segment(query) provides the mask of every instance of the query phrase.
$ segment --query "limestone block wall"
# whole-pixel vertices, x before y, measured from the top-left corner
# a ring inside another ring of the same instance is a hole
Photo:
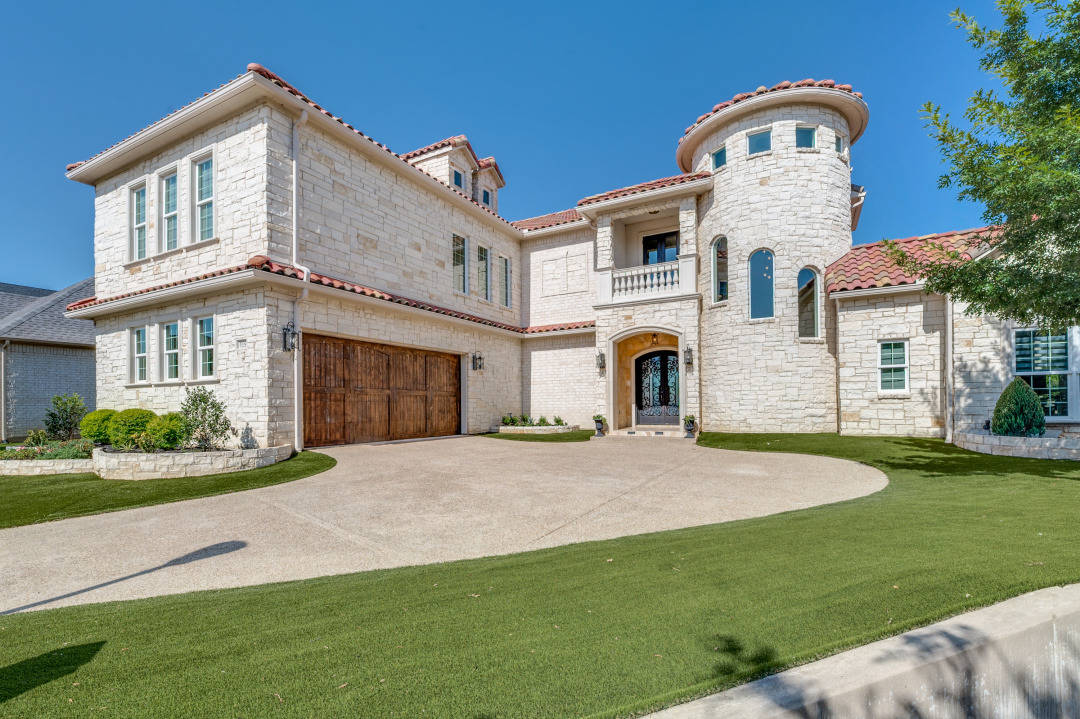
[[[546,416],[550,421],[556,414],[572,425],[590,426],[595,413],[594,398],[603,380],[596,367],[596,341],[594,333],[525,339],[521,344],[522,387],[522,411],[532,417]]]
[[[4,388],[5,416],[4,438],[23,438],[30,430],[43,428],[45,414],[51,407],[53,395],[75,393],[80,395],[89,410],[95,409],[95,351],[90,348],[21,343],[12,342],[4,351]]]
[[[179,410],[188,386],[204,385],[226,403],[227,415],[238,432],[231,444],[250,447],[284,443],[268,441],[270,429],[270,386],[268,359],[270,348],[280,346],[280,326],[267,323],[266,292],[260,286],[102,318],[96,321],[97,343],[97,407],[120,410],[137,407],[160,413]],[[196,378],[195,332],[194,319],[213,315],[215,328],[215,378],[208,380]],[[180,380],[165,379],[162,348],[162,325],[171,322],[180,322]],[[148,382],[134,383],[132,376],[130,330],[134,327],[147,327]]]
[[[268,253],[267,144],[269,106],[262,104],[250,108],[221,123],[200,132],[98,183],[95,188],[95,216],[94,237],[95,285],[97,296],[106,297],[191,277],[215,269],[243,264],[250,256]],[[196,235],[193,191],[194,179],[193,162],[210,154],[214,157],[214,240],[200,241]],[[177,172],[178,211],[178,250],[162,252],[161,178],[171,172]],[[147,259],[136,261],[131,257],[131,189],[141,183],[147,187]]]
[[[596,275],[594,268],[594,251],[595,229],[584,228],[524,241],[521,254],[523,285],[523,325],[539,325],[590,320],[596,318],[593,306]]]
[[[956,302],[954,306],[954,425],[957,432],[981,429],[985,421],[991,419],[995,405],[1006,385],[1013,379],[1012,364],[1012,331],[1008,324],[992,317],[967,315],[965,305]]]
[[[839,348],[838,366],[841,434],[888,434],[918,436],[942,436],[944,432],[944,407],[945,301],[943,297],[915,291],[874,297],[840,299],[838,312]],[[879,390],[880,342],[884,340],[908,340],[908,390],[901,392],[883,392]]]
[[[799,339],[797,277],[803,267],[815,270],[820,284],[825,267],[850,249],[850,169],[845,156],[832,150],[834,133],[847,134],[846,120],[833,110],[808,104],[768,108],[733,121],[702,142],[694,155],[695,170],[711,170],[709,152],[727,146],[727,165],[715,171],[713,192],[700,198],[697,209],[699,268],[698,286],[703,298],[701,338],[702,429],[717,431],[836,431],[836,330],[834,315],[821,290],[817,300],[821,328],[819,338]],[[760,248],[774,253],[774,316],[770,319],[749,319],[749,257]],[[714,239],[726,236],[728,299],[714,302],[712,250]],[[771,127],[771,151],[747,155],[747,134]],[[818,127],[817,148],[795,148],[795,128],[802,123]]]
[[[308,123],[301,128],[301,167],[300,258],[314,271],[507,323],[521,324],[520,250],[517,231],[507,224],[483,220],[451,203],[446,192],[409,177],[408,168],[391,169],[371,161],[362,152]],[[271,114],[267,139],[271,161],[268,191],[272,207],[284,210],[271,218],[272,243],[281,258],[289,240],[291,116],[277,108]],[[454,290],[452,238],[455,234],[468,239],[469,294],[465,295]],[[482,245],[490,250],[491,300],[479,296],[477,247]],[[511,259],[512,307],[501,305],[499,256]]]

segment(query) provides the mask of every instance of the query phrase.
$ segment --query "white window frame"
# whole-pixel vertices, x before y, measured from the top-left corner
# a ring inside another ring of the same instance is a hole
[[[150,384],[149,349],[149,332],[147,326],[143,325],[129,327],[129,384]],[[142,332],[143,344],[143,351],[138,353],[137,338],[139,332]],[[143,377],[139,378],[140,358],[142,362],[142,368]]]
[[[908,338],[887,338],[877,340],[877,384],[879,393],[885,395],[907,395],[911,393],[910,376],[910,346]],[[904,351],[904,364],[882,364],[881,357],[882,344],[898,344],[902,344]],[[882,369],[903,369],[904,389],[884,389]]]
[[[193,355],[192,375],[195,380],[207,380],[216,379],[219,373],[219,358],[216,352],[216,339],[218,328],[215,315],[205,315],[192,319],[192,338],[191,342]],[[212,321],[212,342],[208,345],[201,345],[200,322],[208,319]],[[209,374],[203,374],[202,353],[206,350],[210,350],[213,366],[213,372]]]
[[[142,180],[137,183],[130,185],[128,194],[129,200],[129,255],[131,262],[148,258],[148,226],[149,204],[148,188],[146,180]],[[143,218],[141,223],[136,221],[136,196],[141,190],[143,198]],[[142,255],[138,252],[137,236],[140,228],[143,232],[143,242]]]
[[[726,143],[716,148],[709,153],[710,169],[714,172],[721,170],[727,166],[728,162]],[[716,155],[721,152],[724,152],[724,163],[718,166],[716,164]]]
[[[747,302],[748,322],[759,322],[771,320],[775,320],[777,315],[775,277],[776,273],[776,253],[768,247],[760,247],[750,252],[746,260],[747,280]],[[771,315],[759,317],[752,317],[754,296],[751,266],[753,259],[759,252],[767,252],[771,258],[771,268],[770,287],[772,310]],[[729,257],[729,272],[730,270],[730,255]]]
[[[1080,422],[1080,327],[1073,326],[1066,328],[1068,367],[1065,371],[1059,370],[1016,372],[1016,333],[1031,331],[1039,332],[1044,330],[1036,326],[1018,326],[1013,328],[1010,337],[1011,355],[1009,359],[1010,372],[1013,378],[1025,376],[1052,375],[1067,375],[1068,389],[1067,396],[1069,415],[1046,416],[1046,423],[1071,423]]]
[[[758,156],[772,151],[771,133],[772,125],[748,130],[746,134],[746,152],[748,157]],[[769,134],[769,148],[755,152],[750,152],[750,138],[761,134]]]
[[[812,301],[814,313],[814,327],[813,334],[805,336],[799,334],[797,335],[800,340],[816,339],[821,339],[821,308],[820,304],[821,292],[821,275],[816,268],[809,266],[803,266],[796,275],[796,324],[797,334],[799,330],[798,303],[798,294],[799,290],[798,281],[798,277],[805,269],[813,273],[814,296]]]
[[[478,296],[487,301],[491,301],[492,297],[491,266],[492,268],[491,258],[492,254],[490,248],[483,245],[477,244],[478,277],[477,286]],[[480,279],[480,270],[484,269],[484,280],[482,286]],[[484,259],[480,259],[481,252],[483,251]]]
[[[451,247],[451,266],[453,287],[453,291],[459,294],[468,295],[470,290],[469,274],[470,270],[469,242],[468,238],[463,235],[453,233]],[[454,269],[454,240],[459,238],[462,242],[463,252],[463,281],[461,289],[456,284],[456,277],[453,277]]]
[[[803,124],[797,124],[796,129],[795,144],[796,148],[802,150],[815,149],[819,146],[817,145],[819,132],[817,125]],[[810,130],[812,133],[812,144],[808,147],[801,147],[796,143],[798,142],[797,137],[799,130]]]
[[[845,148],[845,136],[841,133],[834,131],[834,148],[835,152],[839,155],[843,155]]]
[[[512,307],[512,264],[510,258],[504,256],[500,256],[500,274],[503,281],[501,302],[504,307],[508,308]]]
[[[190,183],[191,187],[190,202],[192,210],[190,244],[212,241],[216,237],[218,208],[216,201],[216,193],[217,183],[216,176],[217,164],[215,154],[211,151],[199,154],[193,157],[190,163]],[[208,198],[200,199],[198,195],[199,165],[209,160],[211,164],[211,192]],[[211,229],[210,236],[206,238],[202,237],[200,221],[200,209],[207,204],[211,204]]]
[[[730,253],[729,243],[726,235],[721,234],[714,238],[710,246],[711,278],[711,304],[716,305],[727,303],[730,298],[730,254],[728,257],[728,267],[724,275],[724,281],[727,286],[724,299],[718,299],[718,284],[720,280],[718,267],[717,248],[723,242],[727,247],[727,251]]]
[[[163,253],[180,248],[181,241],[180,202],[180,182],[178,168],[174,166],[161,171],[158,175],[158,203],[159,226],[158,239],[158,252]],[[171,178],[175,178],[176,196],[176,201],[173,212],[165,212],[165,182]],[[167,227],[169,219],[175,219],[176,235],[176,246],[172,248],[167,247]]]
[[[452,165],[450,168],[450,185],[464,191],[465,189],[465,173]],[[461,183],[460,185],[455,182],[455,173],[461,177]]]
[[[180,319],[163,321],[160,325],[160,331],[159,344],[161,360],[160,373],[161,382],[179,382],[183,380],[182,348],[182,330],[183,326]],[[166,329],[170,326],[175,326],[177,345],[175,350],[168,350],[166,343]],[[168,360],[171,355],[175,355],[177,364],[177,376],[173,378],[168,377]]]

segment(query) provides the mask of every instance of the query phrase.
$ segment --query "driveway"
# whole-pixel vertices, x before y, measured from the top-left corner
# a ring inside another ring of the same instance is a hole
[[[338,465],[325,473],[290,483],[243,492],[22,527],[0,530],[0,613],[246,585],[526,551],[544,547],[734,520],[834,502],[875,492],[887,484],[884,473],[849,461],[814,456],[737,452],[705,448],[680,440],[617,438],[580,443],[540,443],[461,437],[387,445],[359,445],[321,450],[337,458]]]

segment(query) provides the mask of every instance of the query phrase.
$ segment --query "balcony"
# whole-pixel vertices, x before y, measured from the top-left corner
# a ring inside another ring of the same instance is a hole
[[[604,305],[645,302],[689,295],[696,293],[696,256],[688,255],[673,261],[640,266],[605,270],[600,272],[597,284],[597,305]]]

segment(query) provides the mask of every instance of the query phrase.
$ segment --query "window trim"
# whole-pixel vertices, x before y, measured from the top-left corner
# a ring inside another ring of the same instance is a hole
[[[1026,325],[1012,327],[1009,338],[1011,343],[1009,365],[1012,378],[1022,377],[1056,375],[1066,375],[1068,383],[1066,397],[1068,408],[1068,415],[1046,415],[1047,424],[1066,423],[1074,423],[1080,421],[1080,327],[1070,326],[1065,329],[1067,360],[1067,370],[1056,370],[1021,372],[1016,371],[1016,336],[1018,332],[1049,332],[1042,327]]]
[[[822,337],[821,328],[821,274],[814,266],[807,266],[801,267],[796,276],[796,313],[797,335],[800,340],[819,339]],[[800,290],[798,278],[805,271],[809,271],[813,274],[814,292],[812,303],[814,311],[814,331],[812,335],[802,335],[798,314],[798,294]]]
[[[759,156],[772,151],[771,135],[772,125],[760,128],[746,131],[746,141],[747,157]],[[750,146],[751,138],[762,135],[763,134],[768,135],[768,147],[762,150],[755,151],[751,151]]]
[[[140,261],[148,258],[148,216],[149,212],[148,201],[148,184],[144,178],[128,186],[129,210],[128,214],[129,224],[129,255],[130,261]],[[143,219],[141,223],[136,222],[136,194],[142,191],[143,203]],[[142,255],[138,253],[136,237],[139,229],[143,229],[143,242]]]
[[[202,242],[209,242],[217,237],[217,211],[216,194],[217,182],[216,178],[217,164],[215,155],[212,149],[210,151],[194,154],[189,162],[191,192],[190,196],[191,216],[191,232],[189,244],[196,244]],[[211,182],[211,190],[209,198],[200,200],[198,195],[199,165],[208,160],[211,162],[210,176]],[[200,221],[200,210],[202,206],[210,203],[211,209],[211,229],[210,236],[206,238],[202,237]]]
[[[159,341],[160,355],[160,381],[166,383],[183,381],[182,344],[182,322],[178,319],[164,321],[160,323]],[[176,326],[176,350],[168,350],[166,344],[166,329],[170,326]],[[168,359],[170,355],[175,355],[177,360],[177,376],[173,378],[167,377]]]
[[[720,243],[724,243],[725,247],[725,252],[730,252],[730,247],[726,235],[720,234],[715,237],[710,245],[711,271],[711,297],[713,306],[725,303],[730,299],[730,283],[729,279],[730,269],[730,253],[726,259],[727,267],[724,274],[724,278],[725,290],[723,298],[718,298],[718,285],[719,281],[718,266],[717,248]]]
[[[492,199],[491,191],[485,188],[481,190],[481,200],[483,205],[490,208],[492,205],[491,199]]]
[[[726,143],[709,153],[711,167],[712,171],[719,171],[728,165],[727,153]],[[716,155],[723,153],[723,162],[718,165],[716,161]]]
[[[463,191],[465,190],[464,172],[452,166],[450,168],[450,177],[451,185]],[[460,184],[456,181],[459,177],[461,180]]]
[[[454,256],[454,241],[458,239],[462,240],[462,265],[463,269],[462,273],[463,279],[462,286],[460,289],[456,283],[456,277],[452,277],[452,287],[454,292],[463,295],[468,295],[470,290],[469,272],[470,268],[469,245],[469,241],[467,237],[452,232],[451,255],[451,263],[452,273],[455,273]]]
[[[747,303],[748,319],[751,321],[758,321],[776,319],[775,277],[776,271],[775,252],[767,247],[760,247],[750,252],[747,258]],[[766,252],[770,255],[771,261],[771,273],[769,290],[770,290],[772,308],[769,315],[757,317],[753,316],[753,300],[754,296],[751,272],[751,264],[755,256],[761,252]]]
[[[845,136],[841,133],[834,131],[834,148],[835,152],[839,155],[843,155],[845,148]]]
[[[802,150],[817,149],[818,132],[818,128],[816,125],[804,124],[797,124],[795,130],[795,148]],[[798,144],[798,136],[800,130],[809,130],[811,133],[811,144],[808,146],[802,146]]]
[[[886,395],[909,395],[911,391],[910,378],[910,349],[909,338],[885,338],[877,340],[877,372],[878,378],[877,385],[879,394]],[[882,344],[902,344],[904,351],[904,361],[902,365],[894,364],[886,365],[882,363],[881,356]],[[883,387],[883,369],[903,369],[904,387],[900,389],[893,388],[887,389]]]
[[[500,299],[503,307],[512,308],[512,264],[510,258],[503,256],[499,256],[503,286],[503,295]]]
[[[487,246],[477,243],[477,269],[478,273],[477,282],[478,297],[487,301],[491,301],[492,296],[491,289],[491,251]],[[481,285],[481,270],[483,270],[483,282]],[[483,259],[480,258],[483,253]]]
[[[193,354],[192,377],[195,381],[217,379],[219,366],[216,348],[217,323],[215,314],[192,317],[192,350]],[[212,324],[211,331],[211,343],[207,345],[201,345],[200,323],[205,320],[211,320]],[[210,350],[213,369],[211,374],[203,374],[201,355],[204,350]]]
[[[158,237],[158,254],[178,250],[181,246],[180,195],[179,168],[174,165],[158,172],[157,176],[159,228]],[[173,211],[167,213],[165,209],[165,182],[174,177],[176,197]],[[169,218],[175,218],[176,234],[176,247],[167,247],[167,223]]]
[[[146,325],[130,326],[128,331],[129,361],[129,384],[150,384],[149,351],[149,331]],[[138,332],[142,332],[143,344],[143,352],[139,353],[137,349],[137,336]],[[139,377],[139,358],[143,359],[143,378]]]

